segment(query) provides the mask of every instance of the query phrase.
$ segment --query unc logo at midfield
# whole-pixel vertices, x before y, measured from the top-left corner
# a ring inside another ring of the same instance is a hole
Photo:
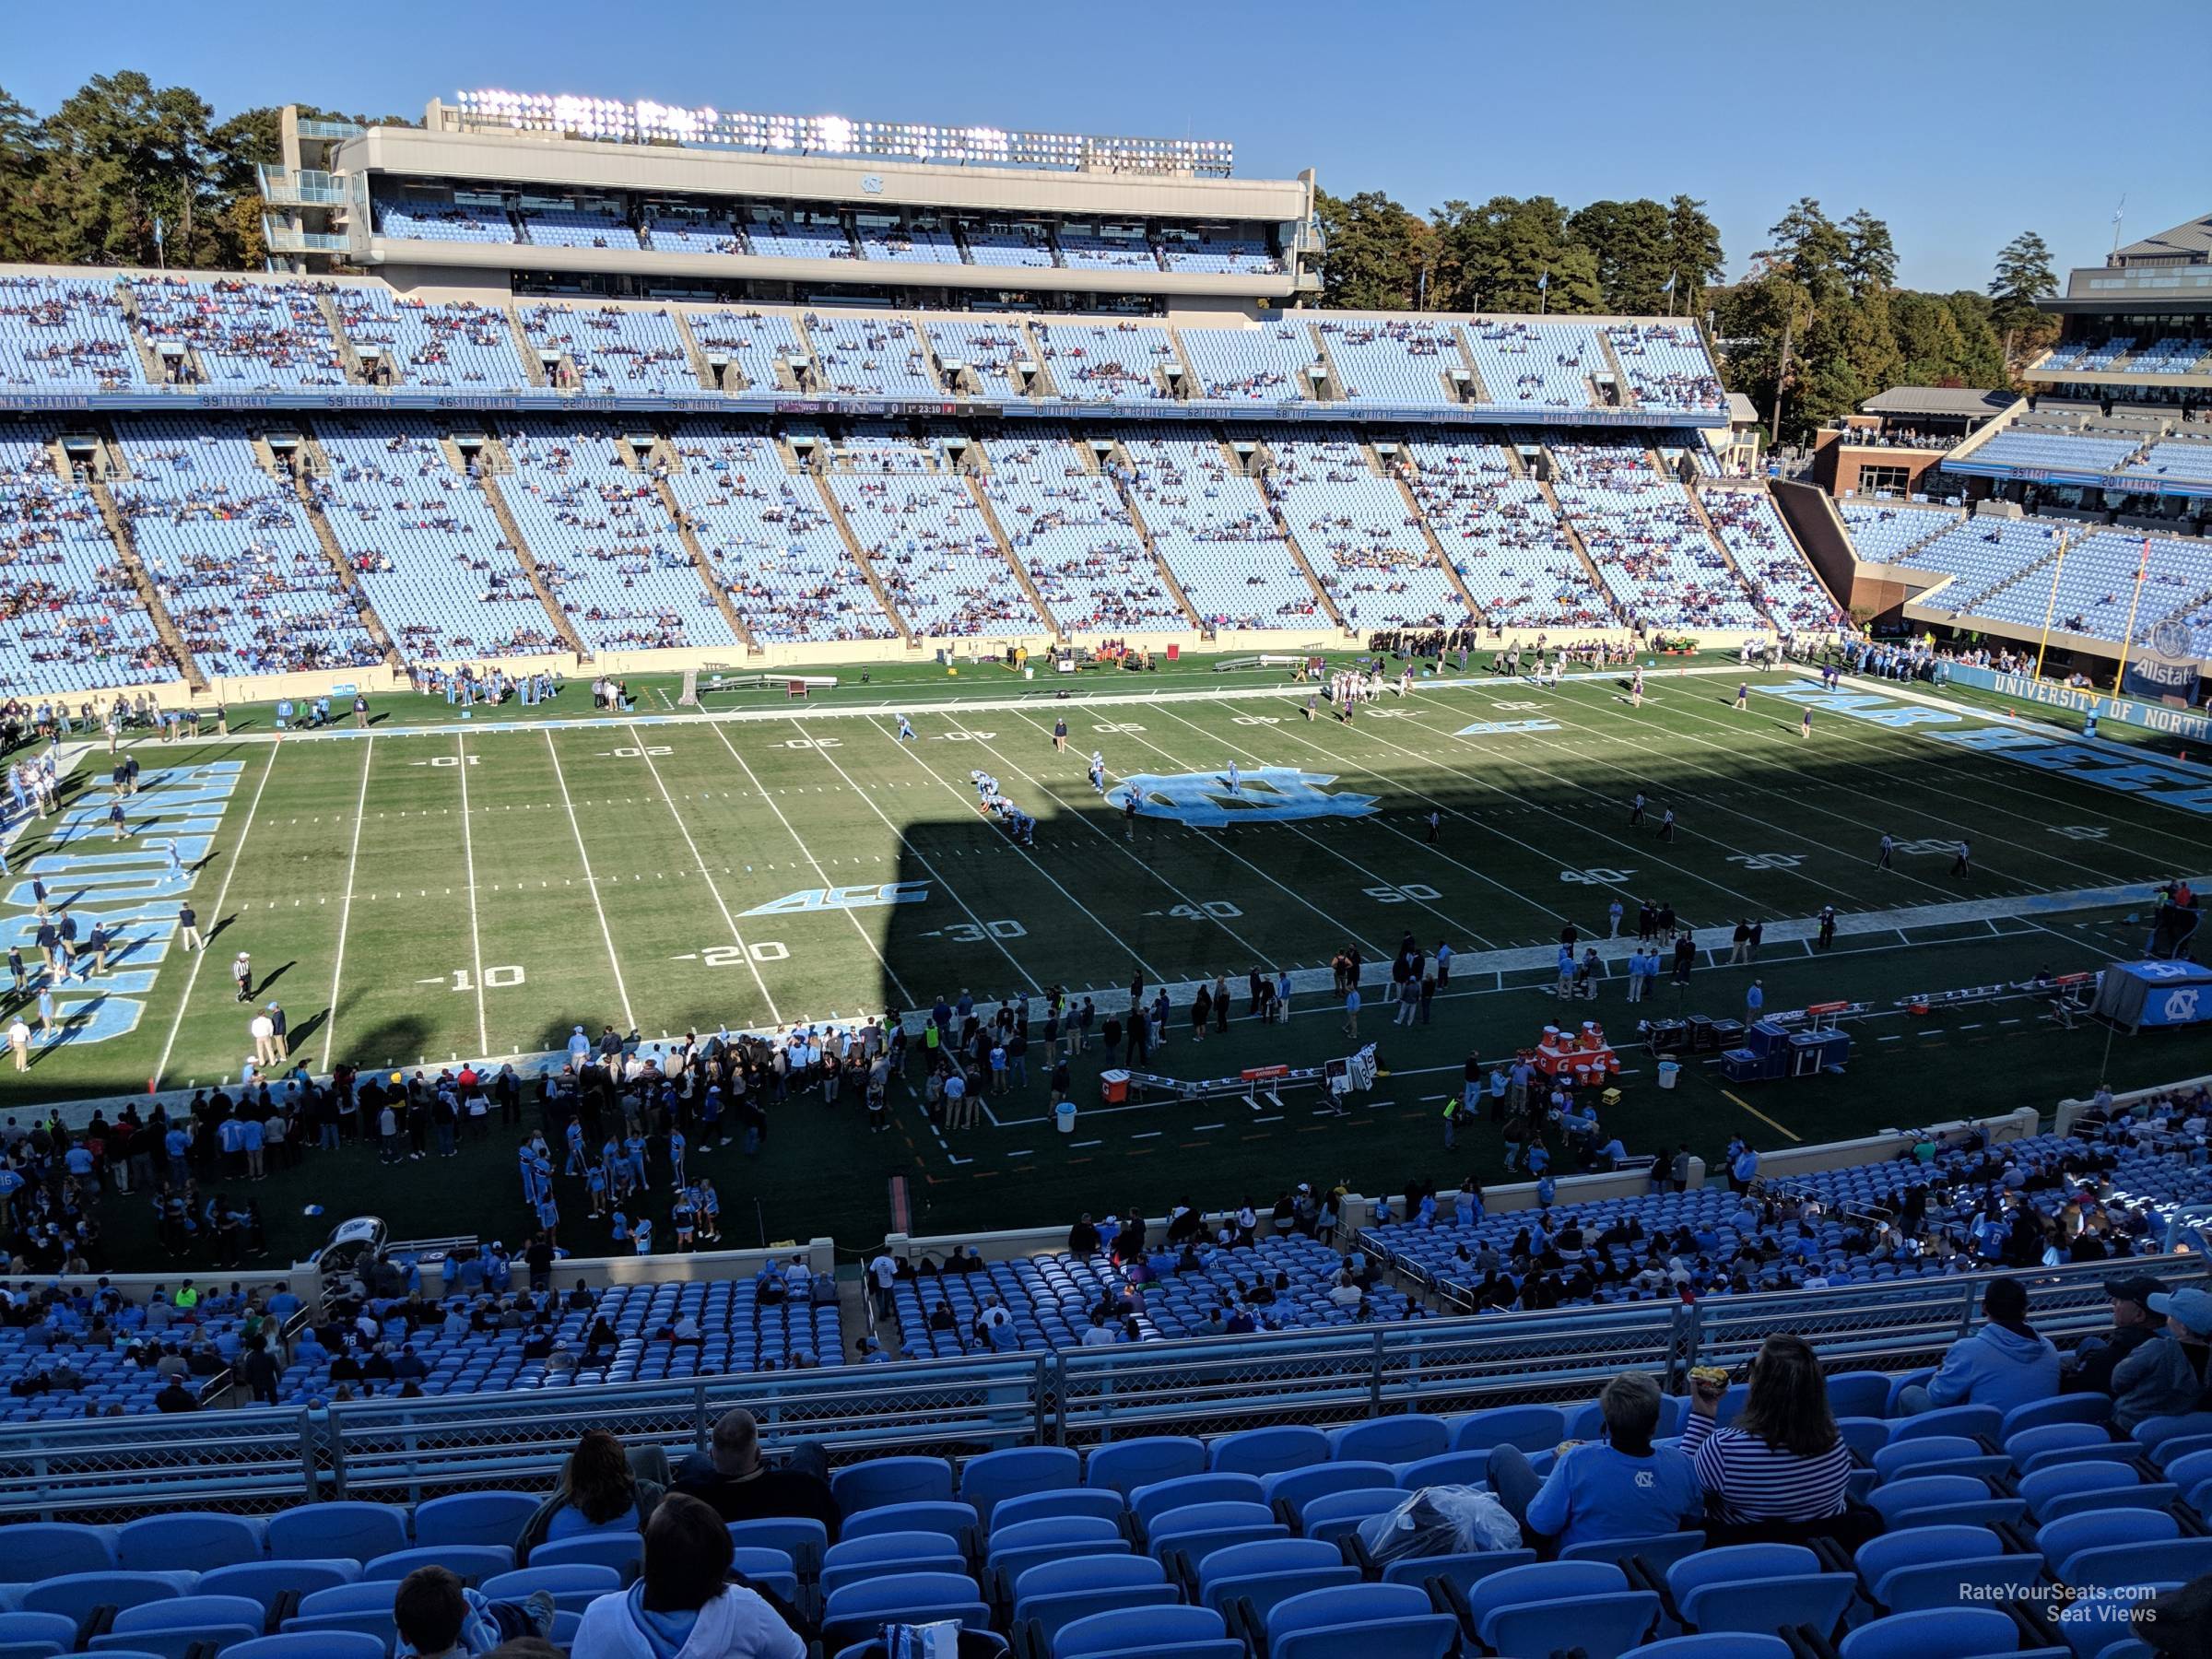
[[[1241,773],[1237,792],[1231,792],[1225,773],[1133,774],[1114,793],[1134,787],[1141,794],[1143,812],[1194,827],[1224,827],[1234,823],[1290,821],[1326,817],[1359,817],[1374,813],[1376,797],[1348,793],[1327,793],[1322,786],[1335,782],[1335,775],[1312,773],[1290,767],[1264,767]]]

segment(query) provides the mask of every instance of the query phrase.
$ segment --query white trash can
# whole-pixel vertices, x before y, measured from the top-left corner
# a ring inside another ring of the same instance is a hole
[[[1670,1090],[1676,1087],[1681,1066],[1679,1063],[1672,1061],[1661,1061],[1657,1068],[1658,1088]]]
[[[1077,1115],[1077,1108],[1073,1100],[1063,1100],[1054,1110],[1055,1125],[1060,1134],[1072,1135],[1076,1126]]]

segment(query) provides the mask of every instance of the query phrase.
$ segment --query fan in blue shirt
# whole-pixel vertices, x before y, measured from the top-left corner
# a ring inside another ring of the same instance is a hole
[[[1540,1487],[1524,1453],[1512,1445],[1493,1448],[1488,1463],[1491,1489],[1529,1532],[1549,1537],[1560,1548],[1599,1540],[1668,1534],[1693,1524],[1704,1512],[1703,1496],[1689,1458],[1678,1450],[1652,1444],[1660,1419],[1661,1392],[1649,1374],[1628,1371],[1609,1382],[1599,1399],[1608,1438],[1565,1449]]]

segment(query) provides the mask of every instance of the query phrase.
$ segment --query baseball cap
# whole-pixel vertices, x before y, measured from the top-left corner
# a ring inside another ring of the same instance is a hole
[[[2190,1288],[2178,1291],[2153,1294],[2146,1303],[2151,1312],[2165,1314],[2179,1321],[2193,1333],[2201,1335],[2212,1335],[2212,1292]]]
[[[2148,1308],[2152,1297],[2168,1293],[2170,1288],[2162,1281],[2149,1275],[2136,1274],[2105,1280],[2102,1287],[2104,1292],[2111,1300],[2132,1301]]]

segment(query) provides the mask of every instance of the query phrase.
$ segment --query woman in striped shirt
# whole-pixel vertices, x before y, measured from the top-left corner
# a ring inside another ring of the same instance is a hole
[[[1714,1428],[1715,1411],[1727,1384],[1724,1378],[1694,1378],[1691,1407],[1681,1442],[1706,1493],[1710,1512],[1724,1526],[1765,1522],[1818,1523],[1843,1515],[1853,1455],[1837,1430],[1820,1367],[1810,1345],[1796,1335],[1778,1335],[1765,1340],[1748,1370],[1748,1395],[1729,1428]]]

